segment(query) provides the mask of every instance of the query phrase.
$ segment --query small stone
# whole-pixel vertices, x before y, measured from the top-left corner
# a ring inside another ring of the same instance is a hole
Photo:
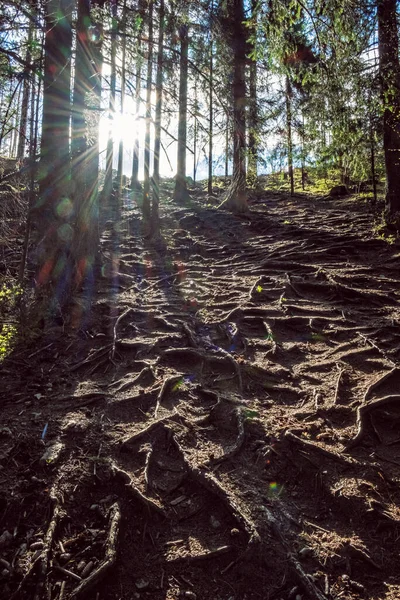
[[[142,579],[140,579],[135,582],[135,587],[136,585],[137,589],[144,590],[148,588],[149,586],[150,585],[148,580]]]
[[[42,466],[48,464],[54,465],[59,459],[64,448],[64,446],[61,442],[57,441],[49,446],[46,450],[42,456],[39,461]]]
[[[314,552],[311,547],[304,547],[299,551],[299,555],[303,558],[306,558],[311,556],[315,553]]]
[[[350,580],[350,579],[349,575],[345,574],[343,575],[342,576],[342,580],[346,582]]]
[[[90,508],[91,511],[94,511],[100,508],[101,507],[97,504],[92,504]]]
[[[221,527],[221,523],[216,518],[214,515],[211,515],[210,519],[210,523],[213,529],[218,529]]]
[[[302,600],[302,596],[299,594],[297,594],[295,598],[295,600]]]
[[[234,529],[231,529],[230,533],[232,537],[236,536],[240,534],[240,531],[236,528],[232,528]]]
[[[185,591],[183,594],[183,598],[185,598],[189,600],[197,600],[197,596],[194,592],[190,591]]]
[[[10,575],[10,571],[7,569],[3,569],[1,572],[1,576],[5,578],[9,577]]]

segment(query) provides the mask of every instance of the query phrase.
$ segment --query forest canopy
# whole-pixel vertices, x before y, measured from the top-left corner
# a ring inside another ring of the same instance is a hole
[[[28,226],[35,241],[36,280],[40,287],[63,279],[65,296],[92,275],[98,249],[99,219],[115,218],[128,195],[141,203],[145,236],[160,239],[159,210],[161,180],[166,177],[174,177],[173,199],[178,203],[190,202],[188,183],[206,180],[210,198],[215,176],[231,177],[221,206],[237,212],[247,212],[249,193],[260,186],[259,175],[278,172],[287,178],[293,196],[296,186],[306,189],[309,168],[326,178],[333,174],[343,189],[372,184],[376,204],[378,182],[386,180],[385,220],[397,227],[400,208],[400,95],[400,74],[396,0],[302,0],[257,2],[238,0],[185,1],[175,0],[5,0],[0,9],[0,151],[26,173],[28,191]]]

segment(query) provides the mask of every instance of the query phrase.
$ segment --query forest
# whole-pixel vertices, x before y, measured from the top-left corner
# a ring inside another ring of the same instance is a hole
[[[398,600],[400,596],[400,102],[399,4],[394,0],[5,0],[0,4],[0,371],[2,384],[0,430],[0,597],[9,600]]]

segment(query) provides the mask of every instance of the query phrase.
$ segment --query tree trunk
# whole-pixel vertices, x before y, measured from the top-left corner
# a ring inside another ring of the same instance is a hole
[[[208,160],[208,193],[211,197],[213,189],[212,183],[213,173],[213,37],[211,31],[210,48],[209,71],[209,131],[208,133],[209,137]]]
[[[246,91],[245,78],[246,54],[246,31],[244,25],[244,19],[243,0],[232,0],[230,19],[232,30],[230,40],[233,56],[233,84],[232,88],[233,104],[233,171],[232,182],[226,198],[221,206],[225,206],[234,212],[242,213],[248,210],[246,183],[246,122],[245,113]]]
[[[146,92],[146,124],[145,137],[144,160],[143,202],[142,209],[143,220],[146,226],[149,226],[151,216],[150,193],[150,145],[151,123],[152,114],[151,107],[152,79],[153,42],[153,0],[149,0],[148,9],[148,52],[147,69]]]
[[[383,118],[383,135],[386,172],[386,212],[388,217],[393,217],[400,209],[400,71],[398,35],[396,11],[396,0],[377,0],[379,59],[382,98],[384,111]]]
[[[25,69],[21,110],[19,128],[19,139],[17,153],[17,159],[23,159],[25,155],[25,150],[27,138],[27,125],[28,109],[30,89],[30,84],[32,76],[32,72]],[[25,57],[25,61],[28,66],[31,62],[31,51],[34,26],[33,22],[31,19],[29,26],[27,45],[27,49]]]
[[[292,90],[288,74],[285,79],[286,90],[285,94],[286,98],[286,111],[287,133],[287,142],[288,164],[288,169],[290,184],[290,188],[291,196],[295,195],[294,194],[294,182],[293,159],[293,152],[292,129]]]
[[[194,87],[194,130],[193,135],[194,139],[193,148],[193,181],[196,185],[197,165],[197,159],[198,161],[197,152],[197,144],[198,128],[197,115],[199,110],[198,105],[197,81],[195,78]]]
[[[258,116],[257,97],[257,64],[255,59],[252,59],[250,63],[249,82],[249,92],[250,100],[249,113],[248,156],[248,171],[247,178],[250,185],[255,187],[257,182],[257,164],[258,160],[257,141]],[[253,21],[252,28],[252,34],[256,35],[256,1],[252,0],[252,17]]]
[[[159,213],[160,191],[160,163],[161,141],[162,98],[163,96],[163,54],[164,32],[164,0],[160,0],[159,13],[159,23],[157,61],[156,86],[156,99],[155,122],[154,156],[153,171],[153,187],[152,210],[152,229],[153,235],[159,235]]]
[[[41,156],[39,178],[39,198],[35,208],[35,221],[41,240],[38,249],[39,271],[37,278],[38,286],[45,286],[51,282],[58,284],[51,297],[54,306],[61,306],[69,299],[71,278],[71,246],[73,234],[71,223],[73,207],[70,197],[70,161],[69,148],[70,126],[70,114],[72,27],[72,4],[70,0],[48,0],[46,4],[46,23],[42,123]]]
[[[178,135],[177,164],[177,170],[174,194],[174,200],[179,203],[186,203],[190,198],[187,190],[186,171],[187,120],[187,99],[188,77],[188,49],[189,45],[188,32],[188,28],[185,24],[180,26],[179,34],[180,36],[180,71],[179,94],[179,112]]]
[[[140,185],[138,177],[139,171],[139,147],[140,149],[138,130],[137,124],[140,110],[141,75],[141,59],[140,54],[141,44],[139,40],[138,45],[138,55],[136,63],[136,70],[137,68],[136,77],[135,95],[136,99],[136,129],[134,133],[135,136],[133,148],[132,171],[130,188],[132,192],[136,192],[140,189]]]
[[[120,110],[121,118],[123,118],[124,112],[125,99],[126,77],[126,19],[127,15],[126,4],[126,0],[124,0],[122,18],[122,31],[123,35],[122,40],[122,56],[121,85],[121,99]],[[119,142],[118,157],[117,177],[118,185],[118,194],[121,198],[123,179],[123,168],[124,146],[123,134],[122,134]]]
[[[109,108],[109,125],[108,140],[106,154],[106,168],[103,192],[103,198],[106,210],[110,206],[113,184],[113,167],[114,151],[113,128],[115,113],[116,87],[116,61],[117,39],[117,31],[118,27],[117,16],[117,0],[111,0],[111,14],[112,18],[111,33],[111,62],[110,85]]]
[[[93,272],[98,245],[98,130],[98,122],[99,94],[98,85],[99,51],[97,47],[102,42],[94,36],[95,29],[90,26],[90,0],[78,0],[77,34],[72,119],[72,166],[73,182],[75,187],[74,202],[76,219],[75,224],[73,251],[74,255],[75,289],[79,289],[85,283],[90,285],[93,281]],[[89,104],[94,106],[94,116],[90,132],[85,113]],[[92,146],[88,146],[89,133],[96,141]]]
[[[227,114],[226,123],[225,145],[225,177],[227,180],[229,173],[229,145],[230,135],[229,127],[230,125],[229,114]]]

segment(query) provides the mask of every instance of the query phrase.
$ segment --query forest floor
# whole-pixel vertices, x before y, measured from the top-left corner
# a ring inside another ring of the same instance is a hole
[[[24,348],[18,348],[3,362],[0,440],[0,590],[1,598],[128,600],[151,598],[155,600],[328,600],[394,600],[400,598],[400,248],[373,237],[373,218],[364,201],[352,198],[328,200],[267,193],[253,202],[250,214],[239,217],[207,205],[200,193],[187,208],[166,201],[161,208],[166,248],[155,249],[140,240],[140,209],[126,207],[120,224],[107,222],[102,238],[103,275],[93,291],[93,307],[89,316],[77,302],[73,315]]]

